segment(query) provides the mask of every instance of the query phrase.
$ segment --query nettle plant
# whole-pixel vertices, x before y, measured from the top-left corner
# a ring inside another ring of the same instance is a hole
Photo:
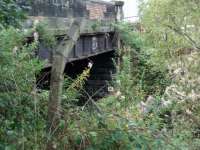
[[[1,124],[0,131],[0,148],[18,148],[23,146],[32,147],[38,142],[39,138],[37,135],[38,130],[42,129],[42,123],[44,126],[44,119],[39,112],[42,105],[43,104],[38,97],[36,90],[36,79],[35,75],[40,71],[44,64],[38,60],[35,56],[35,51],[37,48],[38,43],[34,42],[30,44],[24,44],[26,39],[24,36],[23,32],[17,30],[11,27],[0,32],[0,55],[1,59],[0,68],[1,71],[0,76],[0,120]],[[32,138],[33,143],[26,143]],[[35,139],[33,139],[33,134],[34,136]]]

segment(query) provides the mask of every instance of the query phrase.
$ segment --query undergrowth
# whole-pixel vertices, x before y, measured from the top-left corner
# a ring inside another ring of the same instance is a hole
[[[172,65],[169,67],[160,59],[155,56],[159,56],[159,50],[154,47],[147,44],[146,39],[143,34],[137,31],[134,26],[123,23],[116,25],[124,46],[119,52],[121,59],[121,69],[117,74],[115,91],[110,96],[105,98],[98,102],[90,99],[81,107],[77,106],[83,86],[90,73],[90,68],[86,68],[74,81],[66,76],[62,98],[61,118],[59,126],[57,127],[58,133],[53,140],[55,149],[72,150],[105,150],[164,149],[168,150],[187,149],[199,149],[199,97],[199,89],[198,85],[199,81],[199,54],[197,53],[188,58],[184,56],[174,60]],[[43,67],[44,63],[35,57],[35,52],[38,48],[39,44],[37,40],[28,44],[24,44],[26,37],[24,33],[11,27],[0,31],[0,125],[0,149],[14,150],[17,149],[45,149],[48,138],[46,131],[46,124],[48,100],[49,91],[45,91],[37,88],[36,75]],[[55,46],[55,38],[48,35],[42,24],[36,28],[41,38],[40,42],[51,48]],[[177,66],[182,68],[177,70]],[[51,135],[54,136],[54,130]]]

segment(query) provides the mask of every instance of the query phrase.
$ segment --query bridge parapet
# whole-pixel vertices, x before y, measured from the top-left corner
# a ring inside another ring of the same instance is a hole
[[[35,0],[31,2],[27,2],[27,0],[17,0],[20,6],[26,6],[24,7],[23,7],[27,12],[29,16],[29,20],[27,20],[26,25],[26,27],[31,27],[33,24],[34,20],[45,21],[48,25],[49,29],[54,31],[54,33],[59,35],[66,31],[67,27],[69,27],[70,20],[73,18],[85,18],[87,21],[87,25],[82,32],[83,33],[106,32],[115,30],[109,25],[116,21],[117,12],[116,11],[116,3],[112,2],[107,2],[99,0]]]
[[[98,91],[99,95],[93,95],[97,98],[103,97],[109,92],[108,87],[112,80],[113,75],[116,71],[116,66],[112,58],[114,58],[114,51],[119,40],[116,38],[115,29],[110,25],[114,22],[121,20],[123,17],[123,12],[122,10],[123,2],[107,2],[99,0],[33,0],[29,3],[27,3],[27,0],[17,0],[20,5],[26,10],[29,16],[23,28],[29,28],[33,27],[35,22],[45,22],[47,25],[47,30],[51,30],[58,39],[58,46],[60,51],[65,51],[67,56],[58,55],[58,50],[50,49],[41,44],[39,49],[37,53],[39,58],[49,60],[47,65],[44,69],[44,71],[52,66],[53,61],[53,70],[55,77],[59,80],[60,76],[57,74],[63,74],[64,65],[66,65],[65,72],[66,74],[68,70],[68,75],[73,74],[77,74],[87,67],[84,62],[92,61],[94,63],[89,80],[87,81],[85,89],[92,95]],[[81,32],[80,38],[77,41],[75,45],[72,49],[66,46],[70,41],[67,35],[69,29],[74,18],[81,20],[83,17],[87,24]],[[74,68],[74,64],[78,64]],[[69,65],[73,66],[70,69]]]
[[[122,18],[122,10],[123,2],[107,2],[100,0],[34,0],[28,3],[28,0],[17,0],[18,4],[23,7],[28,14],[28,19],[25,23],[24,28],[31,28],[34,24],[35,21],[40,22],[45,22],[47,25],[47,30],[51,30],[54,35],[62,37],[65,36],[71,23],[74,18],[84,18],[87,23],[85,27],[81,30],[81,36],[76,44],[69,54],[66,59],[68,63],[69,62],[82,59],[104,53],[115,50],[117,41],[115,35],[114,37],[115,30],[112,24]],[[38,54],[39,58],[44,59],[48,59],[50,64],[51,63],[53,52],[53,50],[45,47],[41,45]]]

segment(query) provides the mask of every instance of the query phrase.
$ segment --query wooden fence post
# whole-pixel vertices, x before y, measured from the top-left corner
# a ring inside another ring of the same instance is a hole
[[[52,66],[51,75],[50,90],[48,108],[48,113],[47,130],[48,140],[46,149],[49,150],[53,150],[57,149],[55,144],[54,146],[53,142],[53,138],[56,134],[57,129],[60,121],[61,103],[62,90],[63,86],[64,78],[64,71],[67,60],[67,58],[70,52],[76,43],[80,35],[81,28],[83,28],[85,20],[84,22],[83,18],[82,20],[75,20],[71,25],[68,31],[66,36],[64,38],[59,44],[54,53]]]

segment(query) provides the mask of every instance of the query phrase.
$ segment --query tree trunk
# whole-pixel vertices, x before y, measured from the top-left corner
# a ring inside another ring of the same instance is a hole
[[[77,20],[72,23],[72,24],[68,31],[67,36],[61,41],[56,49],[55,54],[54,52],[52,67],[51,75],[50,90],[48,108],[48,114],[47,129],[48,141],[46,150],[53,150],[57,149],[57,145],[53,143],[53,138],[56,137],[60,119],[61,105],[61,100],[63,84],[64,77],[64,73],[65,65],[67,61],[67,57],[77,41],[80,35],[80,31],[81,29],[84,25],[84,21],[83,20],[79,21]]]

